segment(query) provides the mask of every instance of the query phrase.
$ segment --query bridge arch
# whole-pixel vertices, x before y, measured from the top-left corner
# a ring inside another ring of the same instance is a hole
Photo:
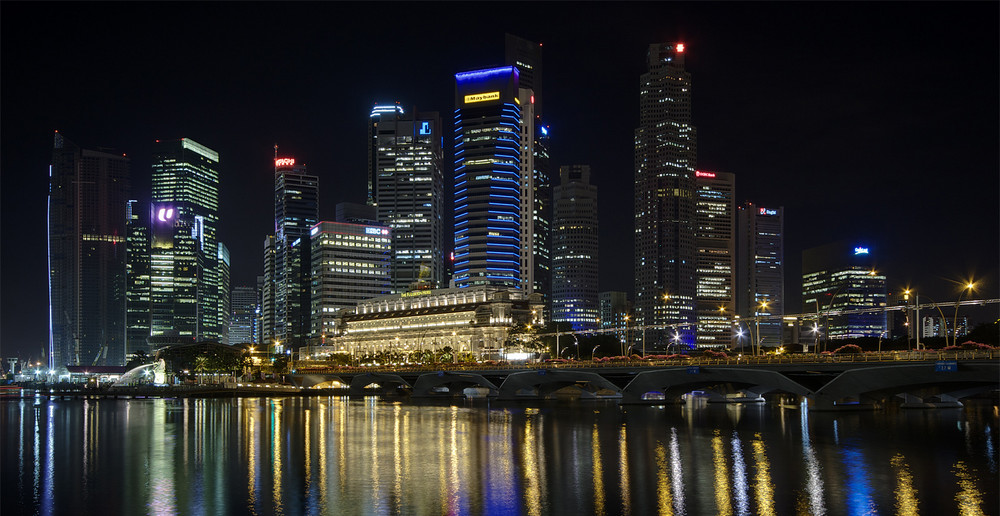
[[[342,376],[331,374],[293,374],[288,377],[293,385],[302,388],[314,388],[318,389],[327,388],[333,388],[338,387],[333,383],[338,383],[346,386],[351,383],[345,380]]]
[[[581,397],[593,399],[598,398],[616,399],[621,397],[621,389],[597,373],[577,371],[542,369],[509,374],[500,387],[499,396],[500,400],[531,399],[544,399],[551,396],[557,391],[570,387],[578,389]]]
[[[382,373],[364,373],[353,377],[350,383],[349,395],[354,396],[359,396],[367,394],[366,389],[369,385],[376,384],[379,386],[379,393],[384,394],[392,394],[404,389],[408,391],[412,389],[412,386],[400,376],[396,374]],[[389,388],[392,386],[396,387],[393,389]]]
[[[464,389],[471,387],[481,387],[489,390],[487,396],[494,397],[499,395],[499,388],[494,384],[479,374],[469,373],[439,371],[435,373],[427,373],[420,375],[414,383],[412,397],[447,397],[462,395]]]
[[[667,401],[679,401],[682,394],[704,387],[726,384],[746,386],[746,390],[759,394],[774,391],[780,391],[800,395],[809,395],[812,391],[778,372],[758,369],[731,368],[683,367],[641,372],[636,375],[622,391],[622,403],[640,404]]]
[[[1000,362],[982,363],[962,361],[957,363],[954,371],[937,371],[935,363],[925,363],[891,366],[878,366],[847,370],[816,391],[817,397],[835,401],[847,398],[858,399],[864,396],[870,397],[881,394],[890,396],[913,389],[926,389],[932,387],[943,392],[952,390],[956,397],[962,397],[981,392],[983,387],[997,387],[1000,376]]]

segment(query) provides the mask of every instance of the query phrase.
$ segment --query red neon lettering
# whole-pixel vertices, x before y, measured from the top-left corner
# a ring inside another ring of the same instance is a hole
[[[296,163],[294,158],[279,158],[275,160],[275,167],[284,166],[292,166]]]
[[[696,171],[695,175],[696,177],[715,178],[716,174],[712,172],[708,172]]]

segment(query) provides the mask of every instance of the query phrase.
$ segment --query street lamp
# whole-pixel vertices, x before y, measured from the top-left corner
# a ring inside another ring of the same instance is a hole
[[[957,328],[958,312],[962,296],[966,291],[973,292],[975,288],[975,283],[969,280],[960,293],[955,305],[955,312],[953,326],[953,345],[957,347],[958,326]]]
[[[756,340],[757,350],[754,354],[762,354],[761,345],[761,341],[759,321],[760,314],[767,309],[768,301],[760,301],[760,310],[755,314],[755,318],[757,338]]]

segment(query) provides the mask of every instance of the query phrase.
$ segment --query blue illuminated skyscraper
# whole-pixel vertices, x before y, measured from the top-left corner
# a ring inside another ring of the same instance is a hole
[[[456,287],[486,285],[522,288],[520,255],[521,243],[521,139],[522,115],[518,87],[518,71],[515,66],[456,73],[456,96],[454,148],[455,209],[454,214],[455,233],[453,279]]]

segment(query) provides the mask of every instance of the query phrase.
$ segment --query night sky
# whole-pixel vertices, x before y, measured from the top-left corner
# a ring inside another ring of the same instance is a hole
[[[1,3],[2,189],[2,356],[38,356],[47,339],[46,218],[47,173],[54,129],[84,148],[111,147],[132,157],[133,197],[148,202],[152,141],[189,137],[221,153],[221,239],[231,250],[233,286],[254,284],[262,269],[262,241],[273,229],[273,144],[321,178],[321,219],[333,220],[336,202],[363,202],[366,194],[366,125],[372,103],[398,101],[406,108],[440,112],[448,132],[454,101],[454,72],[503,64],[505,31],[544,44],[544,123],[551,127],[553,175],[560,164],[590,164],[600,197],[600,290],[632,290],[632,221],[633,132],[638,123],[638,86],[650,42],[684,42],[693,79],[693,113],[698,135],[698,169],[736,173],[737,200],[785,208],[786,312],[799,310],[802,249],[842,239],[871,246],[891,292],[907,284],[940,301],[958,297],[954,281],[971,277],[979,280],[977,297],[997,298],[1000,255],[1000,107],[1000,3],[977,3],[509,3],[218,3]],[[978,322],[996,318],[996,304]]]

